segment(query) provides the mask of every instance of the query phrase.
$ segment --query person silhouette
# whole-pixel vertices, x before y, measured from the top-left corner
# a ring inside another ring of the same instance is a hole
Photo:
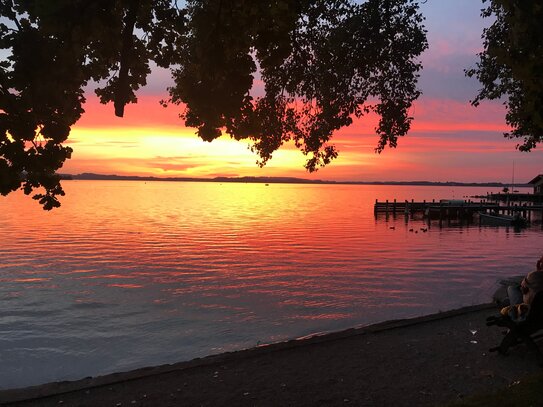
[[[510,285],[507,288],[507,292],[510,303],[512,305],[523,303],[530,304],[535,294],[543,289],[543,255],[536,263],[536,270],[531,272],[522,280],[520,284]]]

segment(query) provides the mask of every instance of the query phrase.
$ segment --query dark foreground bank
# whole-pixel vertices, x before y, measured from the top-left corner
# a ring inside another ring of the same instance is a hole
[[[56,383],[19,390],[0,391],[0,404],[12,406],[239,406],[349,406],[429,406],[461,399],[468,395],[496,390],[517,382],[527,375],[539,371],[538,365],[524,345],[513,349],[508,357],[488,353],[487,349],[497,344],[501,337],[501,328],[485,326],[485,319],[496,311],[489,305],[480,305],[414,319],[387,322],[360,329],[354,329],[322,336],[220,355],[177,364],[144,369],[74,382]]]

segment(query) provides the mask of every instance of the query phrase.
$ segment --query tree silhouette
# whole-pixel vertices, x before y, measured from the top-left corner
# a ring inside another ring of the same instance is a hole
[[[373,111],[379,115],[377,153],[387,146],[395,147],[399,137],[407,134],[412,119],[407,112],[420,93],[416,86],[420,64],[416,59],[428,45],[422,19],[415,0],[369,0],[361,4],[348,0],[235,0],[188,0],[182,8],[170,0],[0,0],[0,46],[9,56],[0,63],[0,193],[5,195],[22,187],[27,195],[40,188],[34,196],[46,210],[59,206],[58,195],[64,195],[57,172],[73,150],[65,145],[72,125],[83,115],[84,87],[91,81],[100,83],[97,93],[103,103],[113,102],[115,115],[123,116],[126,104],[137,102],[136,91],[146,83],[151,61],[172,71],[174,82],[164,103],[180,104],[185,125],[196,128],[202,140],[211,141],[225,133],[238,140],[249,139],[263,166],[281,145],[290,140],[307,156],[306,169],[314,171],[337,157],[338,153],[330,141],[335,131],[352,123],[353,119]],[[255,95],[252,91],[255,75],[260,75],[264,85],[264,95]]]
[[[516,146],[521,151],[530,151],[543,141],[543,6],[539,0],[491,0],[482,13],[482,17],[491,17],[495,19],[492,25],[483,31],[484,49],[479,55],[480,59],[476,68],[466,71],[468,76],[474,76],[481,82],[482,87],[472,104],[476,106],[484,99],[494,100],[504,98],[507,111],[505,120],[513,129],[503,134],[510,138],[523,138],[523,142]]]

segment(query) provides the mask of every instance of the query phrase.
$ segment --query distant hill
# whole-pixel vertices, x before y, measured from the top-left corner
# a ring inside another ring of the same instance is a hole
[[[146,181],[208,181],[200,179],[187,177],[163,178],[156,177],[150,176],[137,176],[131,175],[127,176],[90,173],[82,173],[73,175],[69,174],[65,174],[62,176],[67,176],[75,180],[123,180]]]
[[[134,176],[112,175],[89,173],[83,173],[81,174],[61,174],[62,178],[67,180],[71,179],[76,180],[123,180],[146,181],[201,182],[228,182],[251,183],[337,183],[333,181],[311,180],[292,177],[252,177],[248,176],[240,177],[225,177],[205,178],[183,177],[170,177]]]
[[[484,183],[470,182],[458,182],[450,181],[444,182],[422,181],[339,181],[313,180],[291,177],[257,177],[252,176],[236,177],[195,178],[191,177],[168,177],[164,178],[149,176],[137,176],[111,175],[91,173],[83,173],[79,174],[60,174],[63,180],[114,180],[137,181],[161,181],[184,182],[220,182],[224,183],[228,182],[245,183],[279,183],[302,184],[331,184],[354,185],[401,185],[424,186],[447,186],[451,187],[458,186],[489,187],[503,188],[510,185],[499,182],[488,182]],[[527,184],[516,184],[515,187],[531,187]]]
[[[246,176],[242,177],[216,177],[211,180],[217,182],[232,182],[255,183],[309,183],[313,184],[315,183],[320,184],[324,183],[331,184],[336,184],[337,182],[333,181],[313,180],[291,177],[259,177]]]

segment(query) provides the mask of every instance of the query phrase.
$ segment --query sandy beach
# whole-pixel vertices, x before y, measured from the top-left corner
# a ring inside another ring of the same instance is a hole
[[[488,352],[488,348],[497,344],[501,337],[501,328],[485,326],[485,318],[497,311],[491,303],[416,318],[394,321],[298,340],[213,356],[175,364],[148,368],[71,382],[54,383],[22,389],[0,391],[0,404],[8,406],[268,406],[333,406],[344,405],[367,406],[429,406],[459,400],[469,395],[496,390],[515,383],[524,377],[539,370],[537,363],[525,346],[512,349],[507,357]]]

